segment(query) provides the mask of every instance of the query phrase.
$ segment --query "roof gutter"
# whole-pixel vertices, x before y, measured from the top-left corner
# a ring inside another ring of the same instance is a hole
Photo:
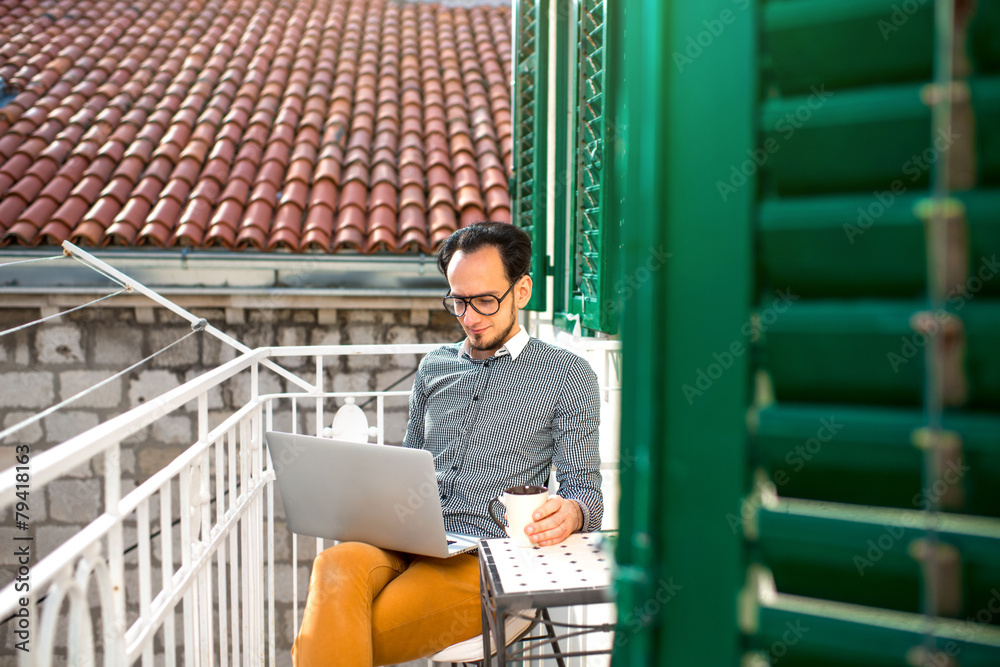
[[[368,256],[354,253],[340,253],[336,255],[178,250],[137,251],[133,249],[104,249],[90,254],[160,294],[185,307],[221,307],[229,309],[289,308],[298,309],[437,309],[448,284],[437,269],[435,256],[422,254]],[[6,249],[0,253],[0,308],[38,308],[56,310],[74,306],[114,291],[115,283],[77,259],[61,255],[61,248],[38,249]],[[150,304],[141,294],[124,294],[101,303],[111,307],[143,307]],[[51,259],[18,265],[15,261]]]
[[[174,251],[144,251],[108,249],[89,253],[149,287],[167,292],[181,287],[185,293],[195,290],[216,294],[253,291],[302,290],[371,296],[376,294],[388,296],[439,294],[448,285],[437,269],[435,256],[422,254],[396,255],[363,255],[355,253],[339,253],[335,255],[182,250]],[[5,249],[0,255],[0,293],[26,293],[57,289],[82,290],[106,288],[112,284],[108,279],[81,262],[69,257],[8,266],[2,265],[29,259],[40,259],[61,254],[61,249]]]

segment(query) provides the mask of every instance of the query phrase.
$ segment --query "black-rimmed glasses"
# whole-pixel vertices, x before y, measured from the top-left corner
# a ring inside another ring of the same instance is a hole
[[[467,306],[471,306],[477,313],[486,316],[494,315],[499,311],[501,302],[511,291],[520,278],[517,278],[510,286],[504,294],[499,297],[489,294],[466,297],[456,296],[447,295],[441,300],[445,308],[452,316],[461,317],[465,314]]]

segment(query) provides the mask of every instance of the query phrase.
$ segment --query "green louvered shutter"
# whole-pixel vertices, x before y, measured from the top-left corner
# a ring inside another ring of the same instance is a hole
[[[613,125],[608,122],[614,92],[607,54],[615,46],[609,43],[612,33],[608,28],[609,17],[605,0],[582,0],[574,4],[576,37],[575,44],[576,71],[575,88],[576,119],[573,142],[571,226],[572,234],[572,280],[571,311],[580,318],[583,327],[608,333],[618,333],[618,296],[613,289],[613,273],[617,252],[617,220],[609,214],[607,195],[609,144],[614,141]]]
[[[619,632],[615,642],[615,667],[686,664],[755,667],[896,667],[994,667],[1000,664],[1000,354],[1000,89],[1000,3],[869,0],[707,0],[697,3],[637,1],[628,3],[626,58],[629,129],[626,170],[612,169],[613,198],[625,204],[623,280],[642,266],[646,244],[666,243],[675,256],[623,305],[622,463],[618,575]],[[665,581],[684,585],[675,598],[661,599]]]
[[[998,31],[997,3],[957,4],[954,31],[930,2],[895,3],[867,0],[849,3],[763,2],[758,144],[716,184],[726,198],[755,172],[760,184],[757,212],[757,370],[769,379],[769,396],[753,410],[749,456],[756,472],[754,487],[737,517],[751,550],[742,627],[756,656],[788,667],[823,664],[1000,665],[1000,615],[988,611],[1000,577],[1000,499],[994,487],[1000,471],[1000,286],[993,259],[1000,250],[998,146],[1000,79],[992,45],[977,38]],[[781,643],[790,623],[809,631],[786,648]],[[966,63],[953,69],[940,57],[953,53]],[[946,90],[954,91],[952,105],[934,108]]]
[[[547,91],[548,63],[548,0],[516,0],[514,8],[514,65],[512,86],[514,119],[513,134],[512,221],[532,237],[533,253],[531,272],[533,283],[533,294],[526,307],[530,310],[546,310],[547,245],[546,230]]]

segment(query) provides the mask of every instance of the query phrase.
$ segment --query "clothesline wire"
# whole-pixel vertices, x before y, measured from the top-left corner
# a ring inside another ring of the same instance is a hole
[[[47,261],[69,257],[79,262],[88,268],[107,278],[124,289],[131,291],[130,287],[105,271],[99,267],[87,263],[78,257],[66,251],[58,255],[49,256],[12,261],[0,264],[0,268],[35,262]]]
[[[89,268],[100,274],[119,286],[121,290],[89,302],[27,323],[1,332],[0,337],[10,334],[47,321],[82,309],[127,291],[131,292],[133,288],[99,268],[85,264]],[[57,255],[19,260],[0,264],[0,268],[33,262],[48,261],[67,257],[71,257],[82,263],[80,259],[72,255],[64,253]]]
[[[0,432],[0,440],[42,419],[84,396],[89,394],[156,357],[195,334],[202,331],[205,327],[195,328],[183,336],[150,355],[100,382],[20,422]]]
[[[418,369],[414,368],[381,391],[385,392],[390,391],[395,387],[414,375],[415,375]],[[377,400],[377,396],[372,396],[358,407],[364,409],[374,401]],[[464,337],[455,343],[460,343],[465,340]]]
[[[50,256],[20,260],[13,261],[0,264],[0,268],[22,264],[34,262],[46,261],[64,258],[66,254],[60,254],[58,255]]]
[[[53,314],[4,331],[0,333],[0,337],[10,334],[47,321],[82,309],[105,300],[121,294],[128,289],[122,289],[112,293],[65,311],[61,311]]]

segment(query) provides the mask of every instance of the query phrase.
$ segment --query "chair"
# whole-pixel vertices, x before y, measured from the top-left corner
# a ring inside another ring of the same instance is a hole
[[[449,663],[453,666],[468,664],[483,664],[483,638],[481,634],[470,639],[454,644],[427,658],[433,663]],[[537,609],[533,618],[527,618],[521,613],[513,614],[505,620],[505,629],[506,645],[510,646],[514,642],[525,639],[529,632],[541,621],[549,621],[547,610],[543,609]],[[549,636],[557,655],[560,653],[557,641]],[[491,654],[495,655],[497,647],[493,645]],[[556,659],[562,664],[561,658]]]

